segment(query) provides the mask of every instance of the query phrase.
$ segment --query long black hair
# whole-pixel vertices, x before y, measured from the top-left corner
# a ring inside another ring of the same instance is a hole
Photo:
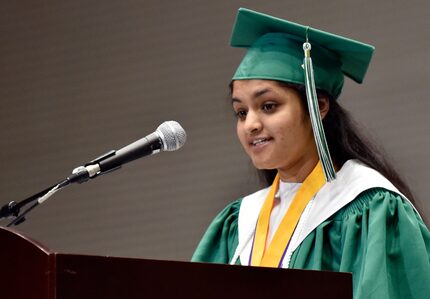
[[[329,94],[322,90],[317,90],[317,94],[319,99],[323,97],[327,98],[329,102],[329,109],[323,120],[323,124],[326,137],[332,159],[335,165],[340,168],[347,160],[356,159],[379,172],[394,184],[400,192],[404,194],[415,206],[416,202],[410,189],[388,160],[384,152],[371,141],[368,137],[364,135],[359,127],[353,120],[349,113]],[[299,93],[304,110],[308,113],[306,93],[304,86],[279,81],[275,81],[282,87],[293,88]],[[276,169],[258,170],[263,185],[267,186],[271,185],[277,173]],[[230,82],[230,91],[232,94],[233,88],[233,82]]]

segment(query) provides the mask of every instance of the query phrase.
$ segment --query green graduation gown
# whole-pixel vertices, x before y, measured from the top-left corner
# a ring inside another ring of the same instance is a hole
[[[352,272],[354,298],[430,298],[430,234],[428,229],[409,202],[399,195],[395,193],[382,188],[373,188],[363,192],[352,201],[320,224],[304,239],[293,253],[289,264],[290,268]],[[212,222],[204,235],[193,256],[191,261],[218,263],[229,263],[233,256],[238,245],[238,218],[241,202],[241,198],[227,206]]]

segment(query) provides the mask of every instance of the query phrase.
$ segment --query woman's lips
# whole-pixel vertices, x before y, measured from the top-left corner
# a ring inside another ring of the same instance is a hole
[[[263,137],[265,138],[255,138],[253,139],[249,142],[251,149],[258,149],[262,148],[270,142],[272,141],[272,138],[268,137]]]

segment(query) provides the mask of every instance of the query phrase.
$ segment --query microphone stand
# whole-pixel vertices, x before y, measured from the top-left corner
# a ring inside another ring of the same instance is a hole
[[[47,188],[40,192],[35,194],[20,202],[11,201],[3,206],[0,210],[0,219],[5,218],[15,217],[15,219],[6,226],[18,225],[24,222],[26,219],[25,215],[37,206],[41,204],[55,193],[71,183],[70,177],[52,186]],[[33,204],[21,213],[21,208],[31,203]]]
[[[0,210],[0,218],[15,217],[15,219],[6,226],[18,225],[22,223],[26,220],[25,215],[37,206],[41,204],[56,192],[71,183],[66,179],[38,193],[31,196],[23,201],[19,202],[12,201],[4,205]],[[21,208],[31,203],[33,204],[25,210],[20,214]]]
[[[79,167],[72,171],[71,175],[64,180],[56,184],[45,189],[44,190],[29,197],[20,202],[11,201],[3,206],[0,210],[0,219],[5,218],[15,217],[15,219],[6,226],[18,225],[25,221],[26,219],[25,215],[37,206],[41,204],[45,201],[55,193],[61,189],[72,183],[82,183],[87,181],[90,177],[90,175],[85,167]],[[25,210],[20,214],[22,208],[31,203],[33,204]]]
[[[99,172],[98,163],[116,154],[116,150],[112,150],[91,161],[83,166],[78,167],[73,170],[71,175],[64,180],[37,193],[20,202],[11,201],[0,208],[0,219],[14,217],[16,218],[6,226],[18,225],[24,222],[26,219],[25,215],[37,206],[41,204],[58,191],[70,184],[74,183],[78,183],[80,184],[87,181],[91,178],[119,169],[122,166],[118,166],[103,172]],[[20,214],[21,208],[33,202],[33,204]],[[97,165],[97,167],[93,167],[93,165]]]
[[[78,167],[73,170],[71,175],[64,180],[40,192],[35,194],[20,202],[11,201],[0,208],[0,219],[14,217],[16,218],[6,226],[8,227],[20,224],[26,220],[25,215],[37,206],[41,204],[55,193],[70,184],[74,183],[78,183],[80,184],[87,181],[91,178],[119,169],[122,166],[118,166],[103,172],[101,172],[98,166],[99,163],[116,154],[116,150],[112,150],[91,161],[83,166]],[[21,208],[30,203],[34,203],[30,207],[20,214]],[[95,168],[94,165],[98,165]]]

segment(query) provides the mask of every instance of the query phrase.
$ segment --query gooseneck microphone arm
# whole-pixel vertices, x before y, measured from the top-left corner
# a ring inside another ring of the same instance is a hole
[[[31,196],[19,202],[12,201],[4,205],[0,210],[0,219],[5,218],[16,217],[11,223],[6,226],[10,226],[14,224],[17,225],[21,223],[25,220],[23,216],[27,213],[27,209],[24,213],[20,214],[20,209],[28,204],[33,202],[42,197],[58,185],[64,184],[67,180],[58,183],[52,186],[47,188],[42,191]],[[30,210],[35,207],[30,207],[32,208],[28,210]]]
[[[41,204],[55,193],[70,183],[68,183],[67,179],[34,195],[24,200],[19,203],[15,203],[13,212],[13,216],[16,218],[6,226],[8,227],[14,225],[18,225],[26,220],[25,216],[33,209],[37,206]],[[20,208],[32,202],[32,205],[25,210],[25,211],[20,214]],[[12,202],[7,205],[9,205],[15,202]]]
[[[25,221],[25,215],[37,206],[45,201],[54,194],[63,188],[73,183],[82,183],[98,176],[118,169],[124,164],[145,156],[152,155],[164,151],[173,151],[178,149],[183,146],[186,140],[186,134],[184,129],[175,121],[168,121],[161,124],[155,132],[128,145],[117,151],[113,150],[87,163],[83,166],[78,167],[73,170],[71,175],[64,180],[20,202],[11,201],[3,206],[0,210],[0,219],[5,218],[13,218],[15,219],[6,226],[17,225]],[[20,209],[31,203],[33,204],[20,214]]]

